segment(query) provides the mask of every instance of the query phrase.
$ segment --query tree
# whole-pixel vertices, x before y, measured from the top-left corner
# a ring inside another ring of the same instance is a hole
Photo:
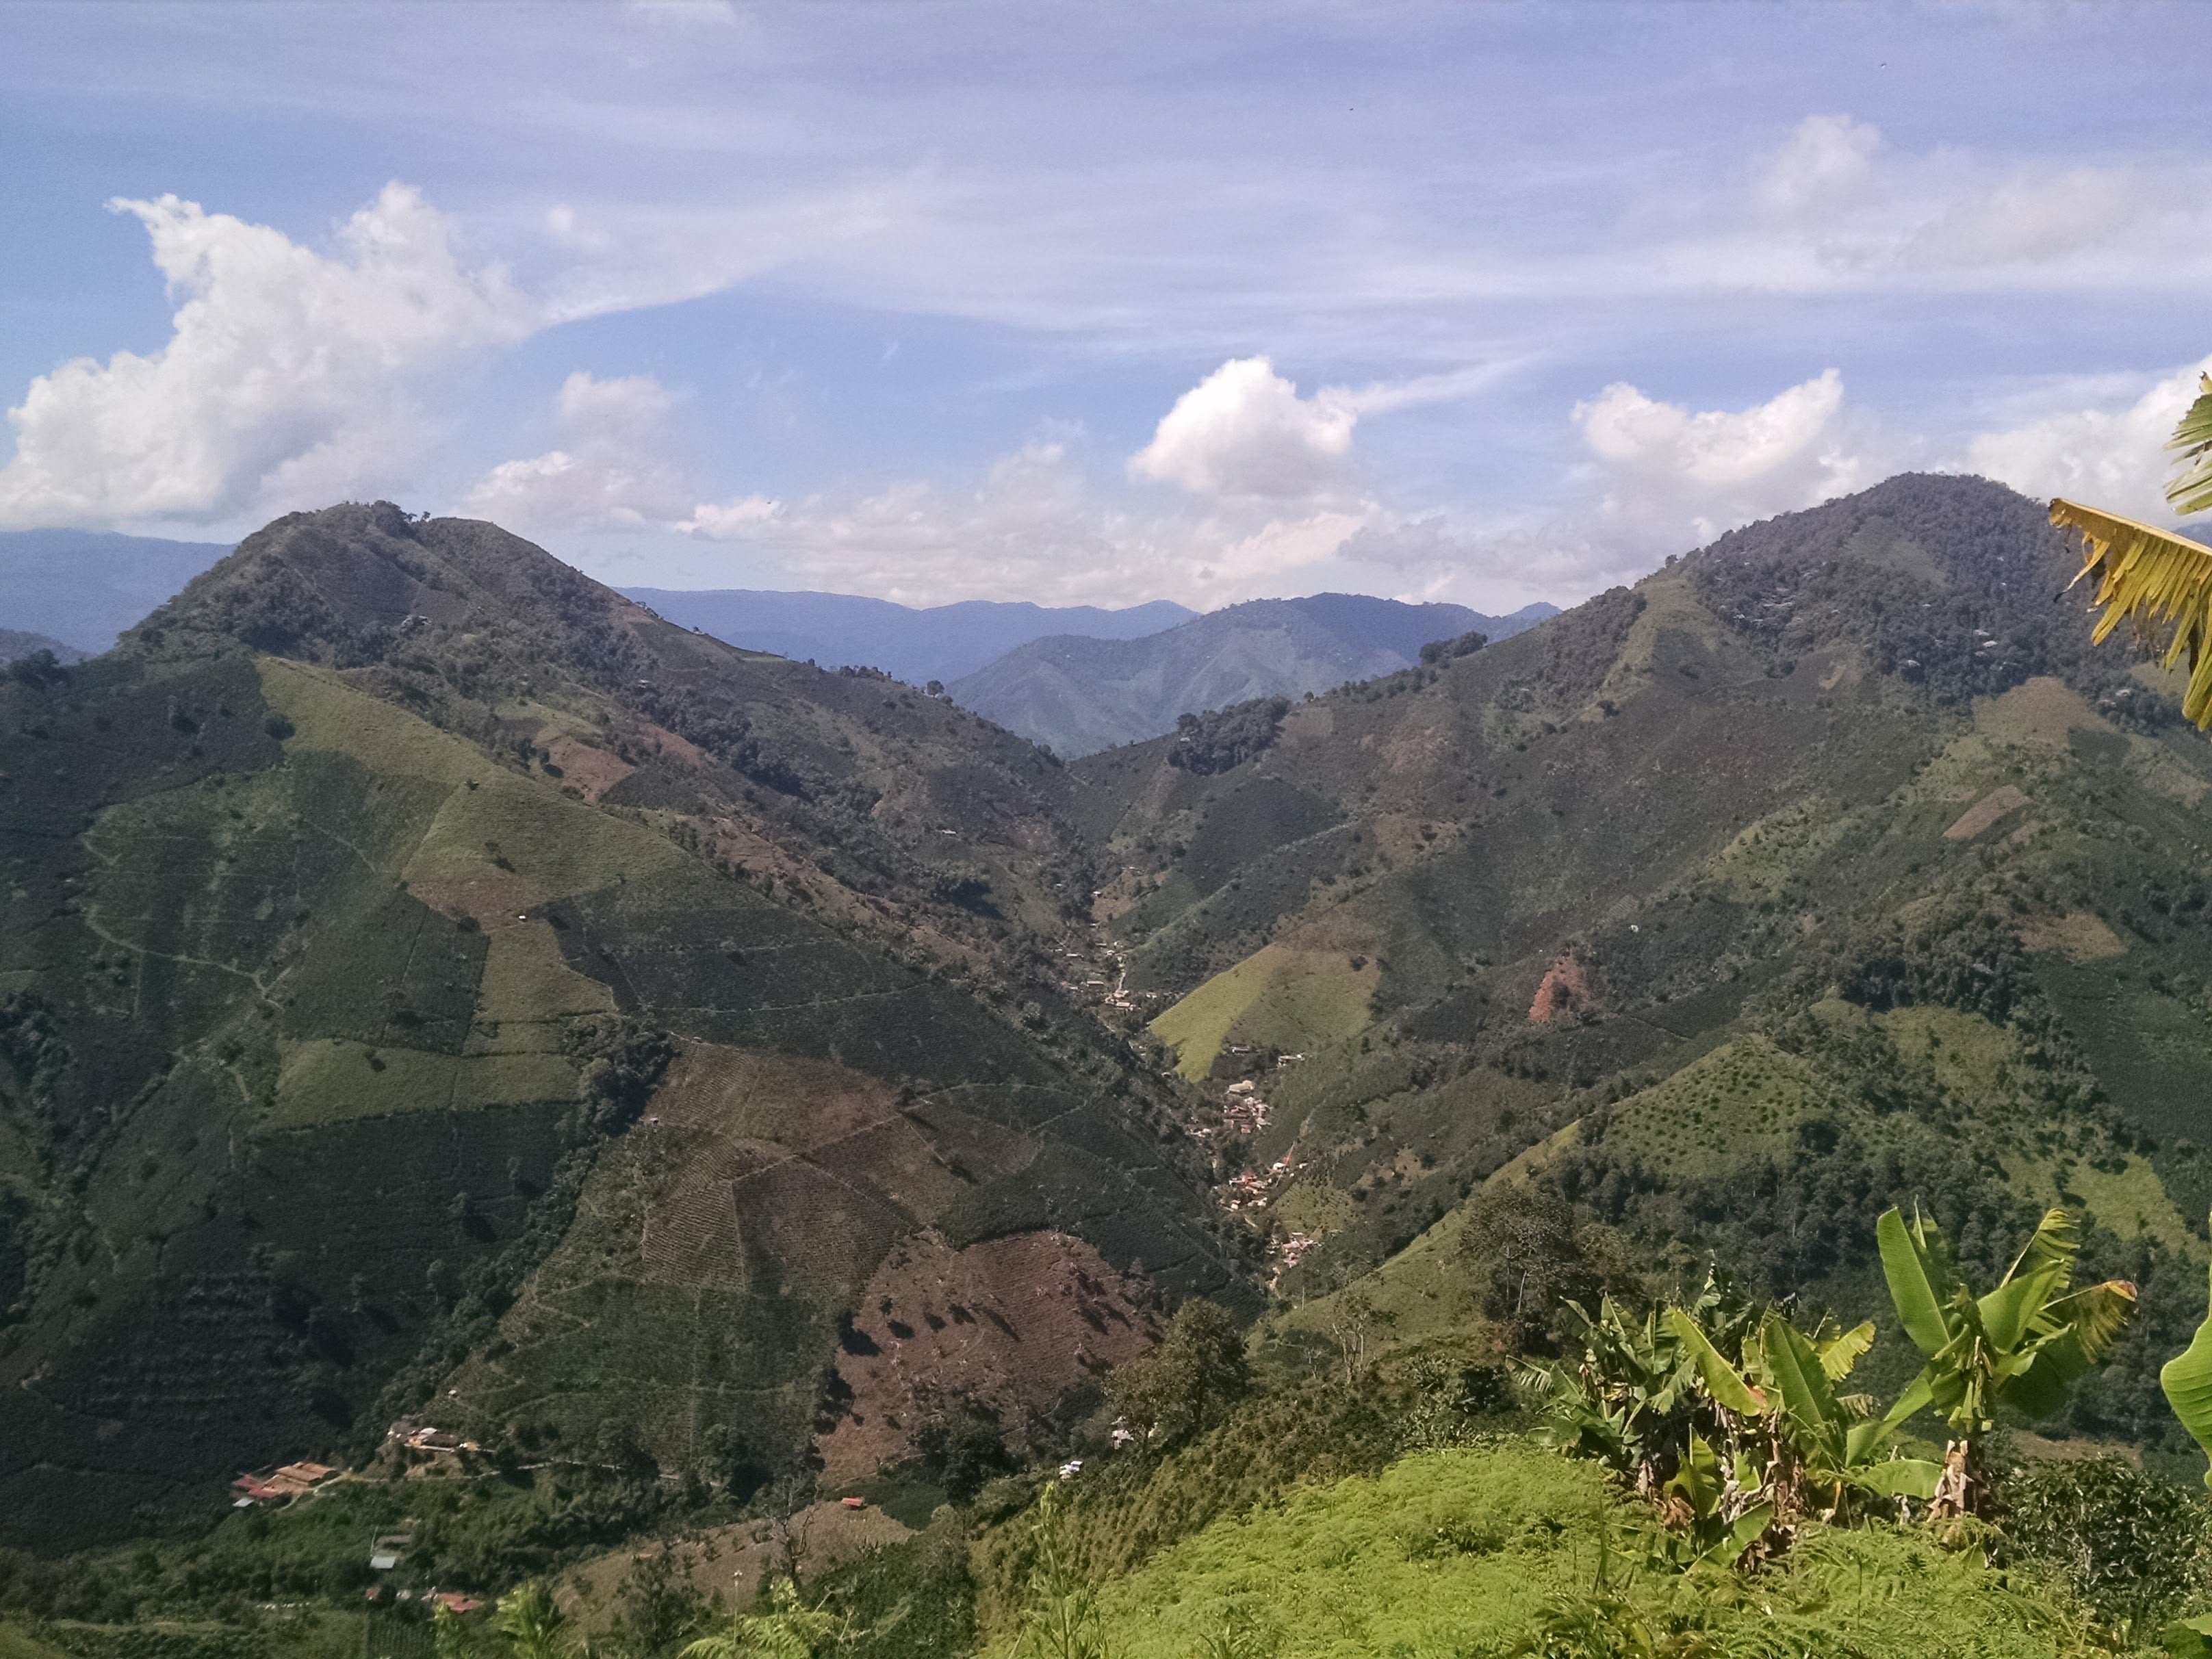
[[[1478,1308],[1512,1348],[1522,1352],[1556,1352],[1563,1334],[1560,1322],[1565,1304],[1595,1305],[1605,1293],[1618,1295],[1637,1289],[1634,1267],[1610,1228],[1579,1222],[1573,1206],[1554,1185],[1545,1182],[1485,1187],[1467,1206],[1460,1249],[1474,1278]]]
[[[1243,1391],[1249,1376],[1243,1335],[1230,1316],[1215,1303],[1194,1297],[1178,1310],[1162,1340],[1154,1349],[1118,1368],[1109,1383],[1109,1401],[1122,1421],[1146,1445],[1170,1445],[1206,1427]]]
[[[1877,1242],[1889,1290],[1905,1334],[1928,1358],[1923,1371],[1891,1413],[1899,1420],[1928,1404],[1944,1415],[1954,1434],[1935,1502],[1937,1514],[1978,1513],[1987,1496],[1980,1464],[1981,1448],[2002,1405],[2038,1420],[2063,1406],[2071,1384],[2096,1366],[2135,1311],[2136,1286],[2115,1279],[2076,1291],[2069,1289],[2080,1245],[2076,1224],[2063,1208],[2049,1210],[1996,1288],[1978,1299],[1957,1278],[1945,1235],[1935,1221],[1916,1215],[1911,1224],[1893,1207],[1877,1222]]]
[[[2124,620],[2130,623],[2139,641],[2148,644],[2169,625],[2173,629],[2163,659],[2169,670],[2187,658],[2191,675],[2183,703],[2183,714],[2203,729],[2212,725],[2212,546],[2103,510],[2058,498],[2050,504],[2052,522],[2082,532],[2087,554],[2076,583],[2094,573],[2100,578],[2095,601],[2105,608],[2092,637],[2101,643]],[[2166,447],[2179,453],[2182,464],[2165,492],[2176,514],[2185,515],[2212,507],[2212,374],[2200,378],[2200,390]]]

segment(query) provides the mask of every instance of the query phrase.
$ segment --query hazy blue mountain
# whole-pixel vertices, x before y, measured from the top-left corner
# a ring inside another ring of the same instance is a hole
[[[1412,605],[1362,595],[1328,593],[1299,599],[1255,601],[1225,608],[1142,639],[1120,641],[1063,635],[1032,641],[951,686],[954,699],[999,724],[1071,758],[1173,730],[1178,716],[1272,696],[1297,696],[1402,670],[1418,661],[1423,644],[1479,630],[1496,641],[1525,630],[1558,610],[1540,602],[1500,618],[1449,604]]]
[[[87,654],[64,642],[46,635],[0,627],[0,664],[10,663],[43,650],[50,652],[58,662],[66,665],[82,660]]]
[[[1196,613],[1170,601],[1157,600],[1119,611],[1085,606],[1052,609],[1028,603],[968,601],[921,610],[877,599],[813,592],[629,588],[623,592],[680,626],[696,628],[732,644],[833,667],[849,665],[877,667],[916,685],[935,679],[951,682],[1036,639],[1062,633],[1121,641],[1152,634],[1189,621]]]
[[[105,652],[123,630],[136,623],[231,551],[231,544],[197,543],[64,529],[0,532],[0,627],[39,634],[92,654]]]

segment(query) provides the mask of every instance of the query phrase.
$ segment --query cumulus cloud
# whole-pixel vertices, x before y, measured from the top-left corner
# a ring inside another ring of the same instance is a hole
[[[532,458],[501,463],[478,480],[462,501],[461,511],[521,529],[580,532],[665,526],[690,514],[696,498],[683,470],[667,459],[670,394],[650,375],[601,380],[580,371],[568,376],[557,397],[556,418],[563,436],[562,446]]]
[[[1201,503],[1135,500],[1096,489],[1061,442],[1034,442],[998,459],[966,489],[915,480],[864,491],[823,493],[785,504],[751,499],[696,510],[686,529],[768,554],[808,582],[926,605],[971,598],[1118,605],[1166,596],[1203,608],[1268,592],[1294,592],[1298,573],[1325,562],[1364,521],[1364,510],[1246,500]]]
[[[1968,447],[1967,468],[2035,496],[2068,495],[2158,523],[2171,518],[2163,493],[2173,461],[2164,447],[2181,415],[2196,397],[2200,374],[2212,369],[2212,356],[2165,375],[2130,401],[2063,406],[2008,428],[1980,434]]]
[[[1267,357],[1231,360],[1181,397],[1158,423],[1152,440],[1128,462],[1132,477],[1176,484],[1194,495],[1304,500],[1328,492],[1346,482],[1357,410],[1343,389],[1323,387],[1310,398],[1300,398],[1292,382],[1276,374]]]
[[[181,301],[168,342],[152,354],[77,360],[36,380],[9,415],[16,453],[0,471],[0,528],[163,519],[204,521],[323,501],[391,469],[424,441],[416,394],[462,354],[522,337],[534,326],[530,308],[495,265],[470,269],[456,249],[450,226],[415,190],[393,183],[340,228],[334,257],[299,246],[281,233],[169,196],[111,204],[146,226],[156,265]]]
[[[1598,517],[1668,536],[1686,534],[1700,542],[1732,526],[1810,506],[1872,483],[1879,475],[1870,428],[1847,417],[1841,374],[1833,368],[1742,411],[1698,411],[1653,399],[1631,384],[1615,383],[1571,410],[1599,477]]]

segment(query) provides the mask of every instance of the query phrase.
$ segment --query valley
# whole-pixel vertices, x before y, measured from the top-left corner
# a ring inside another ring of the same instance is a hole
[[[573,1571],[564,1614],[608,1636],[785,1548],[891,1652],[952,1654],[1012,1639],[1034,1577],[1037,1492],[1066,1487],[1068,1547],[1103,1577],[1127,1651],[1149,1651],[1144,1609],[1220,1595],[1285,1511],[1364,1537],[1375,1476],[1439,1526],[1516,1529],[1589,1472],[1522,1449],[1514,1374],[1572,1350],[1572,1302],[1690,1300],[1713,1264],[1776,1306],[1875,1326],[1860,1382],[1895,1395],[1917,1364],[1887,1292],[1875,1218],[1894,1205],[1938,1217],[1971,1283],[1996,1281],[2050,1206],[2080,1217],[2084,1276],[2131,1283],[2140,1308],[2095,1370],[2020,1438],[2183,1480],[2202,1465],[2155,1380],[2204,1315],[2212,1144],[2194,1080],[2212,1063],[2206,748],[2158,667],[2088,640],[2074,546],[2033,503],[1982,479],[1917,475],[1740,531],[1516,633],[1458,629],[1338,688],[1205,706],[1169,732],[1067,759],[879,671],[816,668],[679,627],[490,525],[355,505],[278,520],[92,659],[13,671],[0,691],[0,1650],[47,1659],[144,1617],[264,1652],[431,1651],[383,1586],[495,1595]],[[239,1474],[309,1457],[348,1472],[283,1510],[222,1517]],[[1182,1424],[1152,1418],[1146,1377],[1214,1376]],[[476,1447],[410,1463],[387,1431],[405,1419]],[[798,1534],[827,1539],[849,1502],[872,1540],[807,1557]],[[404,1566],[369,1571],[352,1540],[404,1531]]]

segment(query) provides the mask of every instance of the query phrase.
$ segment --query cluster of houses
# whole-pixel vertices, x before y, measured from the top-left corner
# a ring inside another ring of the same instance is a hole
[[[1315,1236],[1303,1231],[1293,1231],[1269,1245],[1268,1255],[1276,1270],[1270,1281],[1271,1290],[1284,1273],[1297,1267],[1304,1255],[1320,1242]]]
[[[340,1471],[333,1467],[309,1462],[297,1462],[264,1472],[244,1474],[231,1484],[239,1495],[233,1506],[243,1508],[289,1500],[310,1492],[337,1478]]]
[[[461,1460],[482,1452],[482,1446],[454,1431],[441,1430],[411,1417],[403,1417],[388,1428],[385,1445],[404,1462],[416,1463],[447,1459]]]
[[[1249,1079],[1231,1085],[1222,1108],[1224,1125],[1241,1134],[1253,1135],[1266,1127],[1271,1118],[1271,1107],[1257,1095],[1255,1084]]]
[[[1233,1213],[1249,1207],[1259,1207],[1267,1203],[1294,1174],[1297,1167],[1291,1156],[1288,1153],[1261,1170],[1241,1170],[1227,1183],[1226,1207]]]

